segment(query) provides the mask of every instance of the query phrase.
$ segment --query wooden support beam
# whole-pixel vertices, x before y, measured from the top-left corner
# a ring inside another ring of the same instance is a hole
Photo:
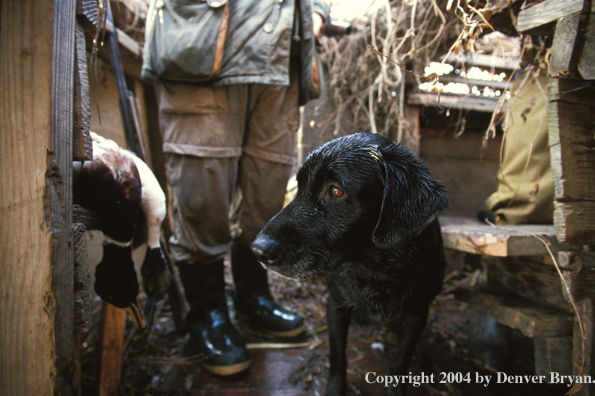
[[[0,295],[2,299],[0,314],[0,395],[73,395],[76,389],[73,311],[74,301],[71,217],[72,117],[75,1],[66,0],[39,2],[30,0],[12,1],[0,1],[0,71],[0,165],[3,171],[0,177],[0,245],[3,249],[0,264]]]
[[[47,168],[46,153],[49,147],[51,116],[51,74],[52,22],[53,6],[51,2],[38,3],[32,0],[4,1],[0,3],[0,128],[0,164],[2,171],[0,178],[0,245],[3,249],[0,264],[0,295],[2,299],[0,316],[0,395],[53,395],[56,375],[53,357],[54,302],[51,281],[50,249],[44,209],[45,173]]]
[[[550,79],[548,86],[549,103],[548,108],[548,125],[553,177],[555,188],[555,199],[568,201],[595,200],[595,139],[593,139],[593,126],[595,122],[595,84],[582,80]]]
[[[451,82],[469,85],[470,87],[474,86],[483,87],[489,87],[495,89],[504,91],[508,89],[512,88],[512,83],[508,83],[507,81],[489,81],[485,80],[469,79],[457,76],[446,75],[439,78],[440,82],[445,84],[445,85]]]
[[[573,339],[570,335],[566,337],[554,337],[534,338],[535,375],[544,375],[549,378],[551,372],[555,372],[561,375],[572,375],[572,359]]]
[[[419,123],[420,110],[419,106],[415,106],[405,105],[404,110],[405,126],[403,135],[400,143],[411,150],[411,151],[417,155],[419,155],[420,149],[420,121]]]
[[[74,301],[75,305],[74,309],[75,323],[75,333],[88,332],[93,326],[93,316],[91,290],[90,272],[88,256],[87,242],[84,224],[78,223],[73,224],[74,248],[74,288],[75,296]]]
[[[411,105],[417,105],[447,108],[462,109],[491,113],[497,108],[498,101],[494,99],[487,99],[475,96],[453,95],[445,95],[443,94],[439,97],[437,93],[410,93],[408,97],[407,103]]]
[[[555,188],[555,201],[554,224],[559,242],[576,245],[595,244],[595,141],[593,137],[595,121],[595,87],[592,82],[581,80],[551,79],[548,85],[548,92],[550,100],[548,107],[548,124],[552,171]]]
[[[550,249],[555,253],[560,250],[577,250],[581,247],[571,246],[561,247],[557,241],[554,227],[547,225],[514,225],[503,227],[493,227],[477,222],[473,224],[451,224],[448,217],[441,217],[442,234],[445,247],[451,249],[474,254],[481,254],[499,257],[549,255],[548,251],[540,240],[534,236],[539,236],[546,239],[551,244]]]
[[[558,19],[575,12],[582,11],[584,4],[584,0],[546,0],[520,11],[517,20],[517,31],[528,34],[551,34],[555,23]]]
[[[583,201],[581,202],[555,202],[554,219],[556,232],[561,241],[568,243],[579,244],[595,244],[595,202],[589,201]]]
[[[74,291],[74,250],[72,230],[72,162],[73,112],[75,65],[75,30],[76,0],[54,0],[53,7],[52,60],[51,64],[52,76],[51,122],[50,147],[46,155],[47,166],[44,205],[46,209],[46,224],[48,228],[51,250],[52,285],[55,308],[54,324],[56,377],[55,392],[61,395],[73,395],[77,389],[75,372]]]
[[[126,49],[128,51],[134,56],[138,58],[142,58],[142,50],[136,41],[133,39],[120,29],[116,27],[115,29],[117,32],[119,45]],[[113,33],[114,31],[114,26],[108,19],[106,22],[106,27],[105,27],[108,32]]]
[[[457,64],[463,62],[469,65],[493,69],[503,69],[516,70],[521,60],[517,58],[503,58],[498,56],[474,53],[468,55],[464,54],[457,55],[451,52],[446,59],[446,63]],[[441,56],[441,61],[445,60],[445,56]]]
[[[575,318],[574,322],[573,339],[573,375],[593,375],[593,365],[591,360],[594,355],[593,350],[594,345],[593,338],[595,331],[595,321],[593,300],[589,298],[578,302],[577,306],[578,310],[578,315],[581,319]],[[585,396],[591,396],[595,395],[595,384],[586,384],[577,388],[574,395]]]
[[[490,314],[496,321],[509,327],[518,329],[527,337],[532,338],[555,337],[566,337],[572,335],[573,329],[573,319],[570,313],[550,307],[534,303],[528,300],[519,297],[515,297],[510,294],[505,296],[496,295],[489,292],[477,291],[459,290],[457,294],[457,298],[473,306],[490,309]]]
[[[595,12],[591,10],[588,23],[584,37],[584,42],[582,50],[580,53],[580,57],[578,66],[578,70],[582,78],[586,80],[595,80]],[[595,7],[595,1],[592,0],[592,7]]]
[[[524,335],[531,338],[540,337],[551,337],[566,336],[572,332],[572,317],[569,315],[560,315],[559,313],[545,310],[514,306],[509,306],[503,305],[495,307],[492,311],[492,316],[500,323],[510,327],[519,329]]]
[[[558,261],[561,267],[564,268],[563,275],[565,283],[568,288],[563,287],[564,297],[568,300],[580,301],[586,298],[595,298],[595,252],[560,252]]]
[[[491,288],[498,290],[506,290],[533,301],[538,301],[572,313],[572,305],[564,298],[560,276],[556,268],[552,265],[550,260],[539,262],[539,259],[547,258],[542,256],[528,257],[513,257],[505,258],[482,256],[482,263],[487,285]]]
[[[548,66],[549,76],[557,78],[574,78],[579,77],[578,68],[579,52],[582,46],[580,33],[581,19],[581,10],[563,17],[557,21],[555,31],[551,52],[551,57]]]
[[[78,161],[93,160],[92,140],[90,134],[90,120],[91,112],[90,108],[89,85],[87,66],[85,36],[82,28],[77,22],[75,31],[76,43],[76,64],[74,80],[74,84],[73,143],[73,160]]]
[[[101,332],[100,337],[100,358],[98,376],[99,374],[99,396],[118,396],[121,373],[126,316],[126,312],[106,302],[102,302]]]

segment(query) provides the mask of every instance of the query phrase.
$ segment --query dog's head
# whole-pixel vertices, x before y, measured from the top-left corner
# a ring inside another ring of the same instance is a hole
[[[431,177],[425,165],[407,149],[379,135],[370,133],[358,133],[331,141],[317,148],[309,155],[297,173],[298,191],[295,198],[264,227],[251,246],[252,250],[260,262],[270,269],[282,275],[293,278],[300,278],[327,273],[345,260],[361,260],[370,249],[391,250],[422,231],[448,204],[444,188],[441,183]]]

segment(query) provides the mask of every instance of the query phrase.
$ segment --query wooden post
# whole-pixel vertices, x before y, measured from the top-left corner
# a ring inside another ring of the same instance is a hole
[[[595,90],[587,80],[551,79],[549,83],[548,127],[553,179],[555,187],[555,204],[554,223],[558,239],[562,243],[577,245],[595,244],[595,142],[593,138],[595,118]]]
[[[0,164],[2,171],[0,178],[0,245],[2,249],[0,264],[0,367],[0,395],[73,395],[76,388],[74,368],[73,293],[71,210],[73,59],[75,0],[56,0],[52,2],[38,2],[31,0],[7,0],[0,3],[0,139]]]
[[[573,375],[578,375],[583,376],[588,375],[592,375],[593,371],[592,360],[593,352],[594,314],[593,303],[592,299],[588,298],[578,302],[578,314],[581,318],[582,332],[577,318],[575,318],[574,326],[573,347]],[[582,396],[587,396],[595,394],[595,386],[592,384],[585,384],[577,389],[575,394]]]
[[[117,396],[119,392],[125,328],[126,315],[125,311],[105,302],[102,302],[101,332],[100,339],[100,356],[99,389],[99,396]]]
[[[420,107],[406,104],[404,106],[404,111],[405,121],[406,125],[404,129],[404,132],[401,143],[408,148],[417,155],[421,154],[420,153],[420,125],[419,121],[420,111]]]
[[[552,55],[549,67],[550,76],[563,78],[552,78],[548,86],[549,101],[548,110],[548,125],[553,179],[555,187],[555,202],[554,223],[558,240],[563,243],[579,245],[591,245],[595,243],[593,223],[595,219],[595,189],[592,185],[595,181],[595,162],[593,133],[595,102],[592,97],[595,91],[590,83],[582,79],[566,79],[562,77],[580,77],[576,63],[594,62],[588,57],[592,52],[580,50],[583,45],[581,36],[588,22],[590,2],[585,1],[581,10],[558,20],[552,48]],[[573,296],[578,311],[574,321],[573,340],[573,375],[593,375],[592,357],[594,330],[594,313],[591,286],[593,282],[590,271],[593,267],[592,252],[583,252],[579,254],[559,254],[561,265],[569,269],[565,274],[569,289],[565,294],[567,298]],[[595,387],[590,384],[576,385],[569,393],[584,396],[595,395]],[[592,32],[587,37],[587,41],[592,40]]]

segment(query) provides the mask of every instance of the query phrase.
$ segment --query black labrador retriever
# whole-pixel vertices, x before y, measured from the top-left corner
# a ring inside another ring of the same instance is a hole
[[[436,216],[448,205],[444,186],[429,175],[427,167],[407,149],[377,134],[358,133],[333,140],[315,149],[303,163],[297,174],[298,190],[295,198],[267,224],[252,244],[251,249],[261,263],[278,274],[296,279],[325,274],[330,294],[327,309],[327,319],[330,343],[330,370],[326,395],[344,395],[347,389],[346,372],[347,364],[345,351],[351,314],[354,310],[367,312],[370,316],[383,319],[397,335],[398,344],[391,359],[390,375],[406,375],[414,350],[427,321],[429,304],[441,289],[445,264],[440,227]],[[395,394],[404,394],[403,385],[388,390]]]

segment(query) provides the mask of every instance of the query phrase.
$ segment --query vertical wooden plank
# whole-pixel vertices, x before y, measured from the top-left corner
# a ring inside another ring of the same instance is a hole
[[[562,243],[577,245],[595,244],[595,139],[593,139],[595,120],[595,89],[590,82],[583,80],[551,79],[548,86],[549,101],[548,108],[548,126],[553,180],[555,187],[555,201],[554,223],[558,239]]]
[[[0,395],[70,395],[73,389],[74,373],[72,318],[72,261],[70,232],[70,190],[72,115],[72,96],[61,96],[68,89],[72,79],[55,77],[69,75],[72,56],[71,26],[74,22],[74,1],[59,1],[7,0],[0,3],[0,162],[2,170],[0,177],[0,247],[0,301]]]
[[[126,317],[125,311],[105,302],[102,302],[102,309],[100,345],[101,354],[100,357],[99,382],[99,396],[117,396],[121,375],[121,370]]]
[[[544,375],[549,376],[551,372],[556,372],[562,375],[572,375],[572,361],[573,337],[545,337],[543,338],[534,338],[535,371],[537,375]]]
[[[85,225],[80,223],[73,223],[74,257],[73,261],[74,269],[74,294],[75,292],[74,305],[75,333],[86,332],[90,330],[93,326],[93,316],[90,273]]]
[[[550,79],[548,83],[548,128],[553,178],[555,186],[555,199],[560,200],[574,201],[579,200],[595,200],[595,140],[593,139],[595,118],[595,89],[589,82],[582,80]]]
[[[75,27],[76,49],[75,47],[76,61],[75,76],[74,80],[73,127],[73,160],[82,161],[93,159],[92,146],[92,140],[90,134],[90,118],[91,112],[90,108],[89,87],[89,83],[87,67],[85,36],[83,29],[77,22]]]
[[[418,106],[405,105],[404,107],[405,125],[403,137],[401,143],[408,148],[418,156],[420,152],[420,125],[419,123],[420,107]]]
[[[595,322],[594,318],[593,303],[592,299],[585,299],[577,303],[578,313],[581,319],[582,329],[582,333],[579,325],[579,321],[575,318],[573,336],[573,375],[592,375],[593,368],[591,360],[593,355],[593,335]],[[577,388],[577,392],[572,394],[582,396],[590,396],[595,395],[595,384],[586,384]]]
[[[75,373],[77,386],[76,393],[77,396],[83,396],[82,377],[82,348],[81,333],[77,332],[75,335],[74,345],[75,349]]]
[[[585,34],[585,39],[579,60],[578,69],[583,79],[588,80],[595,80],[595,62],[592,61],[595,60],[595,14],[592,10],[588,17],[589,19]],[[595,7],[595,1],[592,1],[592,9]]]
[[[75,28],[76,0],[53,0],[53,20],[51,76],[51,123],[50,146],[46,156],[47,166],[44,203],[50,248],[52,287],[54,305],[54,349],[56,376],[54,380],[55,394],[64,395],[74,395],[76,390],[74,315],[74,275],[73,254],[74,248],[72,228],[72,154],[73,122],[74,79],[75,71]]]
[[[580,48],[578,44],[579,38],[579,26],[581,23],[581,11],[564,16],[557,21],[552,47],[551,58],[548,67],[548,71],[551,77],[562,78],[573,78],[578,77],[577,62],[578,64],[578,52]]]

